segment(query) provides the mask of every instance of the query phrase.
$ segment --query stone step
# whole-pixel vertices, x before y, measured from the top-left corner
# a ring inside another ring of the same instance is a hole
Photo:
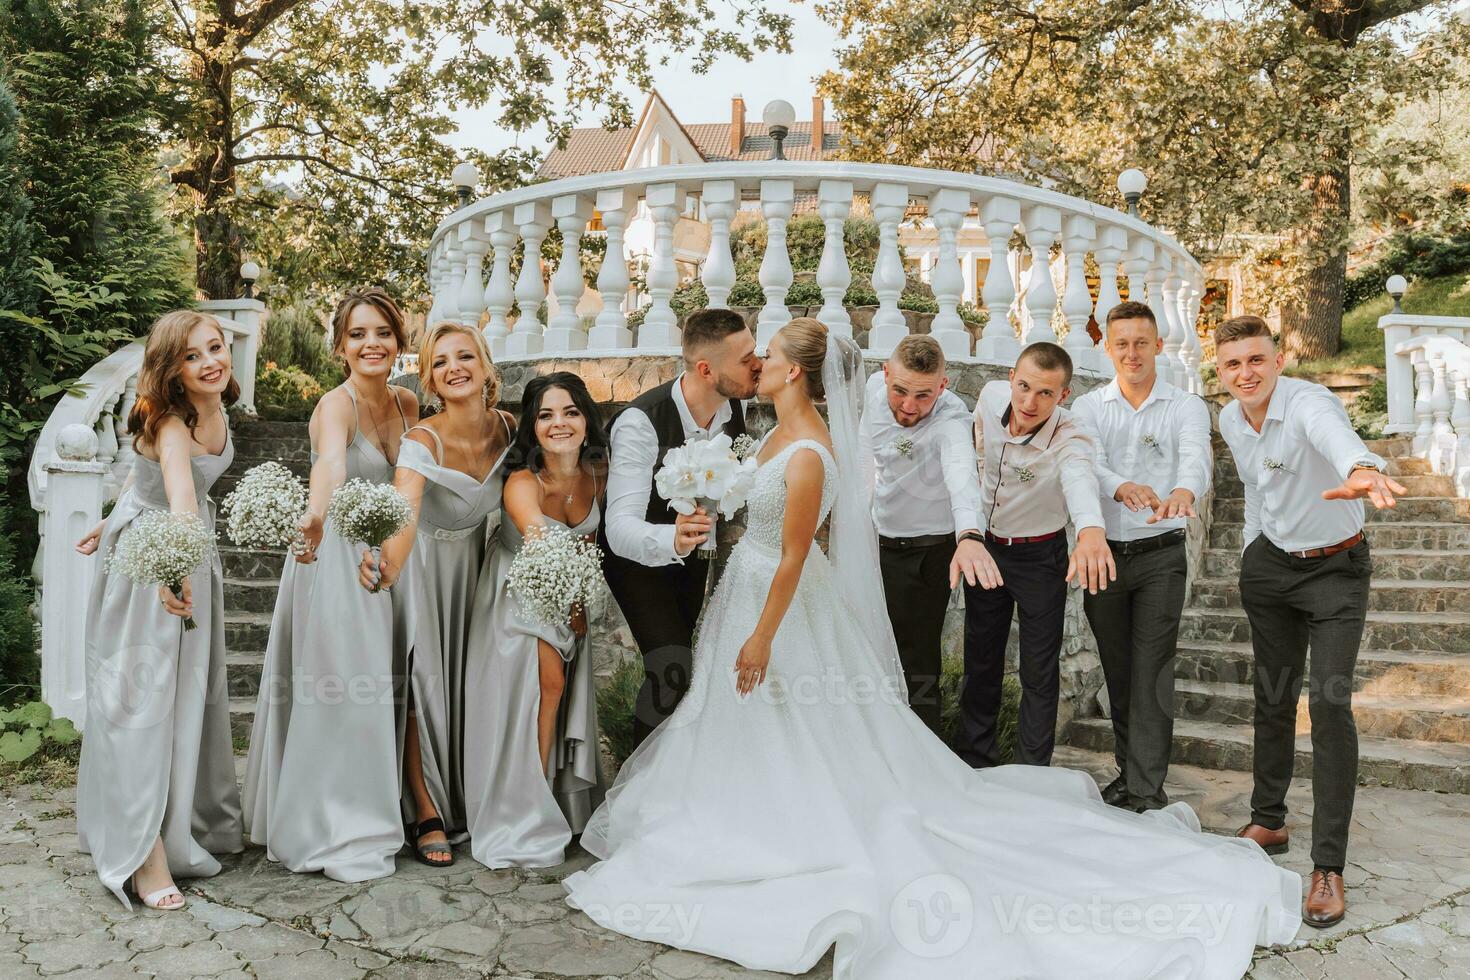
[[[230,701],[230,712],[232,735],[236,743],[241,745],[248,744],[254,720],[255,708],[255,697],[232,697]]]
[[[1451,551],[1374,548],[1370,541],[1374,578],[1388,584],[1431,581],[1437,581],[1452,586],[1470,585],[1470,549]],[[1242,554],[1238,549],[1210,548],[1205,551],[1202,576],[1233,580],[1239,577]],[[1466,604],[1460,608],[1470,610],[1470,600],[1465,600]]]
[[[1374,555],[1383,550],[1404,550],[1428,552],[1455,552],[1470,549],[1470,524],[1409,522],[1372,522],[1364,528]],[[1213,521],[1209,538],[1209,547],[1239,552],[1242,546],[1243,524],[1239,522]]]
[[[278,579],[234,579],[227,576],[223,583],[224,597],[226,609],[231,612],[248,613],[256,612],[270,615],[274,609],[278,586]]]
[[[259,652],[239,653],[228,650],[226,658],[226,670],[229,694],[232,699],[238,698],[247,699],[253,702],[258,692],[263,664],[263,653]]]
[[[1449,581],[1437,579],[1405,579],[1376,577],[1370,582],[1369,607],[1370,611],[1432,613],[1462,612],[1470,609],[1470,576]],[[1238,578],[1201,578],[1194,581],[1191,592],[1191,603],[1194,608],[1211,609],[1239,608],[1242,604]]]
[[[1359,784],[1455,793],[1470,793],[1470,745],[1363,736],[1359,740]],[[1251,768],[1253,734],[1250,727],[1198,721],[1180,721],[1174,727],[1173,762],[1207,768],[1250,772]],[[1094,751],[1111,752],[1113,737],[1110,720],[1102,718],[1074,719],[1064,736],[1067,744]],[[1309,735],[1299,735],[1296,740],[1295,776],[1311,776],[1311,744]]]
[[[1354,689],[1376,694],[1441,695],[1451,697],[1470,697],[1470,651],[1449,653],[1439,652],[1361,650],[1356,664]],[[1255,670],[1254,656],[1250,643],[1228,643],[1191,640],[1180,642],[1175,659],[1175,675],[1183,680],[1218,681],[1248,685],[1254,684]]]
[[[297,461],[305,461],[309,459],[310,449],[310,441],[305,425],[301,425],[299,432],[288,435],[260,435],[253,433],[232,433],[237,459],[277,459]]]
[[[224,621],[226,650],[232,652],[264,651],[270,629],[271,615],[270,611],[241,611],[231,608],[227,597]]]
[[[1413,522],[1470,523],[1470,499],[1438,497],[1404,497],[1398,499],[1396,507],[1381,510],[1365,504],[1366,521],[1377,523]],[[1215,520],[1238,523],[1244,520],[1244,500],[1240,497],[1217,497],[1214,502],[1212,515]]]
[[[1456,488],[1452,478],[1444,475],[1423,474],[1397,475],[1393,479],[1406,488],[1407,496],[1416,497],[1456,497]]]
[[[1368,649],[1437,651],[1455,653],[1470,650],[1470,612],[1438,613],[1370,612],[1365,627],[1362,646]],[[1180,630],[1180,639],[1236,643],[1250,642],[1250,626],[1242,609],[1189,609],[1183,611]]]
[[[269,551],[236,547],[222,542],[219,548],[224,574],[227,579],[278,583],[287,557],[283,551]],[[227,605],[230,600],[227,593],[226,598]]]
[[[1370,451],[1386,459],[1393,457],[1409,456],[1412,452],[1412,437],[1395,436],[1373,440],[1368,440],[1364,443]]]
[[[1470,695],[1453,698],[1418,694],[1379,694],[1360,692],[1353,696],[1353,715],[1360,735],[1396,739],[1457,743],[1470,748]],[[1176,722],[1202,722],[1251,727],[1253,723],[1254,691],[1251,686],[1236,683],[1177,679],[1175,683],[1174,715]],[[1305,687],[1298,705],[1297,734],[1310,732],[1310,717]]]
[[[1432,475],[1432,470],[1429,460],[1411,456],[1400,456],[1386,459],[1387,464],[1385,472],[1395,476]]]

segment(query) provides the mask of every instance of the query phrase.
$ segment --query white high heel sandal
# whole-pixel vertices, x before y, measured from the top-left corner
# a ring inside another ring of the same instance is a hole
[[[183,895],[176,885],[171,885],[150,893],[145,896],[138,893],[133,876],[130,876],[125,886],[125,892],[136,898],[147,908],[163,911],[172,911],[183,909],[187,903]],[[162,900],[177,895],[181,900],[177,905],[161,905]]]

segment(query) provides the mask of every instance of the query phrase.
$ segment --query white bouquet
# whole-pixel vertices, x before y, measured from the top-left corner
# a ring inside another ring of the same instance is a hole
[[[240,480],[235,490],[224,498],[222,507],[227,516],[227,530],[231,540],[240,547],[277,549],[288,546],[300,538],[300,521],[307,507],[307,492],[300,479],[281,463],[272,461],[260,464],[248,470]]]
[[[390,484],[374,482],[355,477],[336,489],[331,498],[328,509],[328,520],[340,535],[346,539],[365,543],[371,550],[376,564],[380,561],[382,545],[406,526],[413,518],[412,506],[407,499]]]
[[[702,504],[711,515],[717,512],[728,520],[743,506],[753,486],[757,465],[747,449],[745,458],[738,454],[731,438],[724,432],[710,439],[693,439],[666,454],[661,468],[655,476],[655,488],[676,512],[685,515],[692,514]],[[714,527],[700,548],[700,552],[713,553],[717,547],[715,531]]]
[[[145,510],[121,533],[108,559],[108,570],[128,577],[142,585],[164,585],[181,599],[184,581],[214,555],[216,534],[197,515],[159,510]],[[183,624],[186,631],[196,628],[194,618],[186,617]]]
[[[507,573],[507,586],[519,601],[525,614],[534,621],[551,625],[568,625],[576,605],[586,606],[602,588],[601,553],[595,544],[577,536],[561,525],[549,524],[530,528]]]

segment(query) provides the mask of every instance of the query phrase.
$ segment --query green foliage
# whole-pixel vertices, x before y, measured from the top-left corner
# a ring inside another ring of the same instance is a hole
[[[1388,421],[1388,395],[1386,378],[1380,377],[1356,397],[1349,408],[1348,413],[1356,431],[1362,439],[1377,439],[1383,437],[1383,431]]]
[[[31,279],[32,229],[30,218],[30,201],[24,192],[24,172],[18,151],[19,132],[19,115],[11,88],[4,72],[0,69],[0,310],[26,311],[33,309],[33,289]]]
[[[707,307],[709,302],[708,293],[702,281],[698,279],[694,279],[685,283],[675,290],[670,300],[671,307],[676,316],[682,317],[697,310]]]
[[[9,767],[28,761],[41,752],[66,752],[79,743],[81,736],[69,719],[54,718],[51,708],[42,701],[32,701],[10,710],[0,710],[0,764]]]
[[[606,684],[597,693],[598,725],[604,742],[619,767],[634,749],[634,720],[638,694],[644,679],[644,671],[641,664],[633,660],[627,660],[619,664]]]
[[[1470,207],[1463,207],[1426,227],[1394,234],[1380,250],[1380,258],[1348,279],[1345,291],[1345,309],[1350,310],[1375,297],[1383,295],[1386,279],[1393,274],[1400,274],[1414,280],[1437,278],[1470,271]]]
[[[327,390],[316,377],[297,366],[279,366],[273,363],[268,363],[256,378],[256,406],[258,415],[263,419],[287,421],[304,421],[309,419],[315,407]]]
[[[938,302],[932,295],[926,295],[922,293],[905,291],[900,295],[897,305],[899,309],[921,313],[938,314]]]
[[[39,639],[29,608],[34,598],[34,589],[30,575],[17,561],[14,536],[0,528],[0,704],[8,704],[14,697],[32,693],[39,689],[40,665],[38,650]],[[0,527],[10,525],[7,518]]]
[[[963,680],[963,663],[960,657],[945,657],[942,662],[942,672],[940,680],[941,714],[941,737],[952,748],[957,747],[960,731],[960,711],[959,696]],[[1000,764],[1009,763],[1013,757],[1017,739],[1017,727],[1021,695],[1019,679],[1015,675],[1007,673],[1002,679],[1001,706],[997,724],[997,739]]]
[[[732,307],[760,307],[764,305],[765,298],[758,281],[754,275],[739,275],[727,299],[728,305]]]
[[[988,313],[973,304],[966,302],[961,302],[958,306],[957,312],[961,320],[967,325],[984,327],[988,322]]]
[[[258,351],[257,372],[269,365],[298,368],[312,376],[319,376],[335,362],[328,347],[329,339],[327,327],[309,304],[299,302],[271,311],[264,325]]]
[[[821,306],[823,299],[820,288],[813,278],[803,276],[794,280],[785,297],[786,306]]]

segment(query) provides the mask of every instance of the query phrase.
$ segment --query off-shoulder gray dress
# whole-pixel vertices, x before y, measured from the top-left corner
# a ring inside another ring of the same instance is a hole
[[[400,763],[396,702],[401,683],[401,653],[411,626],[411,576],[405,573],[389,592],[369,593],[357,581],[362,544],[344,538],[328,523],[313,563],[304,565],[287,557],[271,625],[244,782],[245,822],[251,841],[267,847],[267,856],[294,872],[319,871],[331,879],[353,882],[392,875],[404,838],[399,809]],[[391,484],[394,467],[357,426],[346,453],[347,477]]]
[[[77,831],[80,851],[91,855],[100,880],[131,909],[124,887],[161,835],[171,874],[176,878],[215,876],[222,867],[213,855],[242,850],[240,798],[234,774],[225,661],[222,579],[218,556],[190,576],[196,629],[185,631],[182,619],[165,612],[156,585],[143,586],[105,566],[122,533],[145,511],[170,509],[160,464],[139,454],[134,460],[131,485],[122,492],[103,527],[87,611],[85,649],[87,706],[77,788]],[[234,460],[233,440],[228,438],[223,453],[192,456],[191,464],[198,514],[212,526],[216,512],[207,492]]]
[[[524,537],[509,518],[501,522],[488,566],[479,583],[471,625],[466,676],[467,697],[478,707],[466,724],[465,775],[472,856],[486,867],[550,867],[561,863],[572,835],[580,832],[604,795],[600,773],[595,687],[588,634],[578,639],[568,625],[546,626],[527,617],[505,580]],[[541,767],[537,734],[540,693],[538,640],[544,640],[562,655],[567,671],[548,774]],[[569,530],[580,536],[594,536],[601,516],[595,499],[587,516]]]

